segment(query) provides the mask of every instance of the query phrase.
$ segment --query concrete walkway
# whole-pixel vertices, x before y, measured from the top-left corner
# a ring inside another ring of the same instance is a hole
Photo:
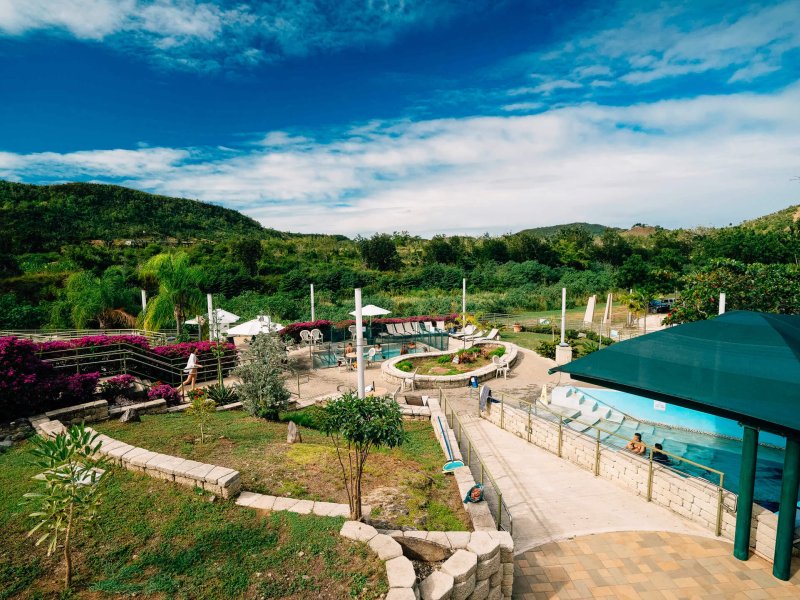
[[[576,466],[505,431],[467,411],[458,411],[457,415],[501,489],[513,518],[515,551],[519,553],[545,543],[593,533],[624,531],[667,531],[711,537],[713,533],[661,507],[648,502]]]

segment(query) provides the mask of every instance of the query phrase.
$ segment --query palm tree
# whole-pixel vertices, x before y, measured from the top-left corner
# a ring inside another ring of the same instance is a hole
[[[174,320],[179,334],[187,314],[194,314],[201,311],[204,297],[200,287],[204,280],[202,269],[191,265],[187,254],[182,252],[171,254],[160,254],[155,256],[141,267],[142,277],[155,279],[159,286],[157,295],[148,302],[143,324],[146,330],[157,330]]]
[[[136,317],[127,310],[134,303],[134,293],[126,283],[123,270],[119,267],[109,267],[99,278],[86,271],[82,271],[72,274],[67,280],[65,288],[66,301],[70,308],[70,312],[74,326],[80,329],[95,321],[104,329],[110,326],[135,327]]]

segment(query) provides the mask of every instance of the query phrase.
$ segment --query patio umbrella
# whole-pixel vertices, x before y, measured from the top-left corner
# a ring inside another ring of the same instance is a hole
[[[272,322],[268,316],[259,315],[257,318],[237,325],[231,328],[227,331],[228,335],[241,336],[252,336],[264,333],[276,332],[283,328],[281,324]]]
[[[362,307],[362,316],[369,316],[369,324],[371,328],[372,316],[379,316],[389,314],[392,312],[382,308],[375,305],[370,304]],[[352,311],[348,314],[355,316],[356,315],[356,311]]]
[[[237,321],[241,318],[234,314],[219,308],[213,310],[213,318],[215,322],[221,326],[230,324]],[[197,325],[199,324],[197,318],[196,318],[185,321],[186,324]]]

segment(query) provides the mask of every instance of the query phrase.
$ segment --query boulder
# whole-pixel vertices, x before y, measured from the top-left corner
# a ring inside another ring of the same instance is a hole
[[[296,424],[291,420],[288,425],[287,439],[287,443],[291,444],[303,442],[301,436]]]
[[[415,537],[404,537],[395,538],[398,543],[402,546],[404,555],[413,560],[428,562],[438,562],[446,560],[452,555],[453,551],[448,547],[438,543],[429,541]]]
[[[135,408],[130,408],[125,410],[119,420],[119,421],[123,423],[142,422],[138,412]]]

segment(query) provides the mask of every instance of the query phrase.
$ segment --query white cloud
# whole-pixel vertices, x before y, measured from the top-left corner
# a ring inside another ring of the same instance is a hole
[[[198,198],[235,207],[271,226],[283,230],[353,234],[406,229],[418,233],[479,231],[504,232],[531,226],[576,221],[591,221],[623,226],[639,221],[674,226],[727,223],[775,210],[800,201],[797,157],[800,153],[800,84],[773,95],[739,94],[667,101],[623,107],[583,104],[530,115],[372,123],[325,143],[309,139],[300,144],[275,144],[228,151],[156,148],[21,155],[0,153],[0,175],[26,180],[86,178],[120,182],[158,193]],[[286,133],[276,132],[265,139],[285,140]],[[320,132],[320,138],[329,139],[331,132]]]
[[[419,0],[342,0],[335,2],[320,0],[274,0],[226,7],[223,2],[208,0],[0,0],[0,35],[21,36],[36,31],[70,35],[81,40],[102,41],[129,52],[147,57],[167,66],[197,70],[216,70],[223,67],[250,66],[286,55],[301,55],[353,46],[368,46],[390,43],[401,32],[411,27],[433,27],[457,12],[481,9],[481,2],[466,6],[454,0],[432,3]]]

